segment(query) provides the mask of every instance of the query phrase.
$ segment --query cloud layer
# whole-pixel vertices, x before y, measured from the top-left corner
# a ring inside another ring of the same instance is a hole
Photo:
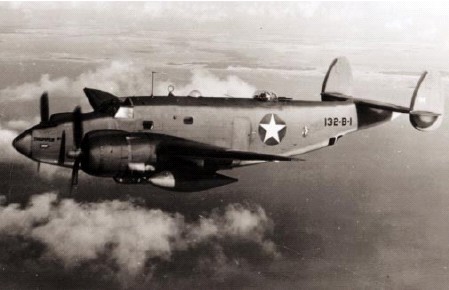
[[[158,266],[148,261],[156,258],[168,262],[174,253],[207,246],[220,247],[225,243],[246,242],[260,248],[261,254],[276,257],[278,253],[274,243],[266,237],[271,233],[273,224],[260,206],[244,206],[240,204],[231,204],[222,209],[215,209],[205,216],[196,221],[187,222],[182,215],[175,213],[168,213],[158,209],[147,209],[129,202],[119,201],[108,201],[96,203],[78,203],[71,199],[58,200],[56,194],[48,193],[32,197],[28,205],[24,207],[14,204],[0,207],[0,236],[20,236],[26,239],[37,240],[47,247],[45,255],[58,258],[65,267],[73,268],[85,263],[107,256],[109,261],[117,268],[117,275],[123,283],[130,283],[139,275],[151,276],[151,268]]]
[[[449,7],[445,2],[433,3],[336,3],[297,2],[281,3],[270,2],[258,3],[205,3],[178,3],[162,2],[140,3],[74,3],[67,5],[56,3],[13,3],[3,4],[0,14],[6,28],[13,26],[28,28],[41,28],[50,25],[74,34],[87,33],[82,29],[77,29],[77,26],[91,26],[95,31],[99,29],[117,31],[145,31],[149,27],[153,29],[200,29],[219,32],[228,31],[238,32],[242,30],[255,31],[260,28],[277,31],[330,37],[336,34],[349,40],[356,36],[365,36],[378,39],[403,40],[415,40],[446,43],[448,38],[442,40],[448,31],[445,18]]]
[[[18,134],[16,131],[8,129],[2,127],[1,122],[0,125],[0,154],[3,161],[3,162],[8,161],[16,160],[18,156],[18,154],[14,149],[12,146],[12,142],[14,139]]]
[[[83,95],[82,89],[85,87],[92,87],[110,92],[119,96],[136,95],[149,95],[151,91],[151,82],[147,80],[151,73],[151,69],[143,65],[132,62],[120,61],[114,61],[108,64],[100,66],[94,70],[90,70],[82,73],[75,78],[61,77],[53,78],[47,74],[42,75],[39,81],[24,83],[20,85],[8,87],[0,91],[1,98],[7,102],[14,102],[28,100],[36,100],[41,95],[43,91],[48,91],[51,96],[75,97]],[[199,90],[206,96],[221,96],[230,95],[238,97],[251,97],[256,88],[234,75],[228,75],[222,78],[205,69],[196,69],[192,71],[189,83],[180,85],[170,80],[156,83],[155,94],[166,95],[168,85],[175,85],[175,93],[178,95],[186,95],[191,91],[195,89]],[[23,127],[23,121],[19,124],[17,120],[12,125],[15,127]]]

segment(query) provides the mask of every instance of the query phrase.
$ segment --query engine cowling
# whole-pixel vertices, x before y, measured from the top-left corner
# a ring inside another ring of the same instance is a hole
[[[109,131],[99,131],[90,133],[84,137],[82,148],[82,155],[81,166],[82,170],[89,174],[96,176],[109,177],[114,177],[118,175],[125,175],[137,172],[142,175],[146,173],[154,171],[157,161],[156,149],[157,145],[155,141],[150,139],[147,134],[131,133],[120,131]]]

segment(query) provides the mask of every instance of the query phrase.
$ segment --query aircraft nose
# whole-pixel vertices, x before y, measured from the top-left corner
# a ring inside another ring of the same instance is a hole
[[[25,131],[16,137],[13,141],[13,146],[17,151],[26,156],[30,156],[31,154],[31,147],[32,139],[31,132],[27,131]]]

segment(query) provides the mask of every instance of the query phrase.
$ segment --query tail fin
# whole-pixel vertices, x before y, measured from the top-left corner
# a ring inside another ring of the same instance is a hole
[[[444,112],[444,101],[439,74],[434,72],[430,73],[426,71],[422,73],[413,93],[410,108],[410,114],[409,119],[414,128],[423,131],[429,131],[437,129],[441,125]]]
[[[352,71],[348,60],[344,57],[340,57],[333,60],[327,72],[323,82],[321,95],[322,101],[342,101],[351,100],[357,104],[379,109],[403,113],[409,113],[410,108],[382,102],[357,98],[352,96],[352,84],[353,80]]]
[[[352,92],[352,84],[353,80],[352,71],[349,62],[346,57],[340,57],[333,60],[327,72],[322,85],[322,92],[321,90],[322,101],[342,101],[351,98]]]

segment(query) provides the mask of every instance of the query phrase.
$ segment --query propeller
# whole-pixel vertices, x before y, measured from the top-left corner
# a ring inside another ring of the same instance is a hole
[[[74,110],[73,115],[73,129],[75,148],[79,149],[81,145],[81,143],[83,136],[83,135],[82,114],[81,109],[78,105]]]
[[[40,110],[41,122],[47,122],[49,119],[49,101],[48,92],[46,91],[41,95],[40,100]],[[39,174],[40,170],[40,162],[38,162],[37,165],[37,171]]]
[[[60,150],[59,149],[58,163],[59,165],[63,165],[65,161],[66,147],[65,149],[66,140],[66,136],[65,129],[62,133],[61,139]]]
[[[45,122],[49,120],[49,101],[48,94],[46,91],[41,95],[40,102],[40,108],[41,122]]]
[[[77,158],[73,166],[72,174],[71,178],[70,193],[74,192],[73,191],[73,188],[78,185],[78,174],[80,166],[80,158]]]
[[[75,157],[75,161],[73,166],[72,173],[70,188],[70,193],[72,193],[73,189],[78,183],[78,172],[80,168],[81,162],[81,144],[83,136],[83,132],[82,115],[81,109],[78,105],[75,109],[73,113],[73,137],[75,148],[71,155]],[[64,144],[65,142],[65,132],[63,135]]]

